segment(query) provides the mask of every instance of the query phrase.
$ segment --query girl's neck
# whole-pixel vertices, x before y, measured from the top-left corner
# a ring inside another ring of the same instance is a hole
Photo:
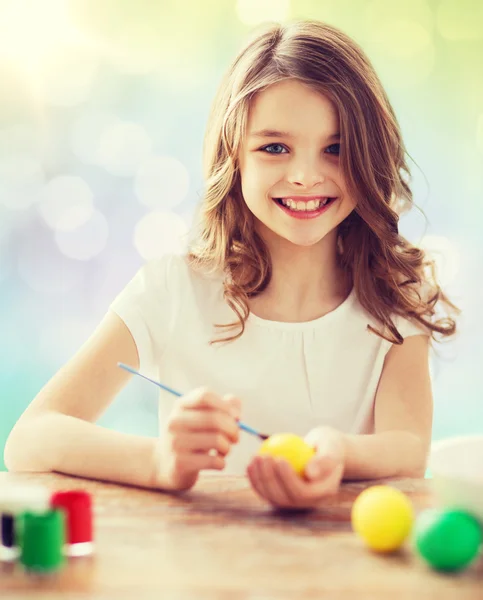
[[[346,299],[351,290],[351,282],[347,274],[338,265],[336,241],[329,233],[319,244],[308,247],[296,246],[287,242],[274,244],[270,249],[272,265],[272,275],[270,283],[265,290],[249,302],[250,310],[256,315],[266,319],[293,322],[300,322],[312,320],[332,311]]]

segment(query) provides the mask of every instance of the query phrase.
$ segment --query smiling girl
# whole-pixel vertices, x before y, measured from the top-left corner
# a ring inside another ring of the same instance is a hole
[[[396,117],[376,74],[361,48],[339,30],[316,21],[300,21],[285,25],[272,25],[258,33],[241,51],[223,79],[211,111],[204,147],[206,188],[192,242],[186,255],[169,255],[146,263],[117,297],[91,338],[39,393],[15,425],[7,443],[4,462],[12,470],[49,470],[140,485],[167,491],[191,488],[204,468],[247,474],[255,491],[273,505],[284,507],[313,507],[338,489],[342,480],[424,475],[431,434],[433,404],[428,360],[431,342],[455,334],[455,308],[436,281],[430,260],[398,232],[399,216],[413,205],[405,150]],[[176,401],[162,393],[159,404],[160,436],[153,439],[107,430],[94,423],[131,377],[116,364],[123,362],[187,394]],[[239,435],[238,418],[267,433],[289,431],[305,437],[317,450],[301,478],[282,460],[256,455],[259,442],[253,436]]]

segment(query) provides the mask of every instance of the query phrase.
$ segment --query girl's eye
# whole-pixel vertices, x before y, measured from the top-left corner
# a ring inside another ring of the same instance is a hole
[[[282,151],[287,149],[281,144],[277,143],[273,143],[263,147],[260,150],[269,154],[280,154],[287,153]],[[333,144],[327,148],[327,153],[332,154],[339,155],[340,149],[340,144],[336,143],[338,144]]]
[[[340,144],[333,144],[327,148],[327,151],[331,150],[329,153],[330,154],[339,154],[340,150]],[[332,147],[332,150],[331,149]]]
[[[340,144],[333,144],[327,148],[327,151],[329,151],[329,154],[334,154],[339,155],[340,149]],[[333,149],[332,150],[332,151],[329,150]]]
[[[278,150],[283,149],[281,150],[285,149],[285,147],[278,143],[274,143],[263,147],[259,149],[270,154],[281,154],[282,152]],[[268,150],[270,149],[276,149],[274,150]]]

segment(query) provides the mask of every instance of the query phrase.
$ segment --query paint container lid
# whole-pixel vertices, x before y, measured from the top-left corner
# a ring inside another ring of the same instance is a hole
[[[92,502],[90,494],[83,490],[69,490],[55,492],[51,498],[51,507],[64,510],[66,514],[66,544],[74,544],[92,542],[93,536]]]
[[[42,514],[27,512],[19,516],[22,522],[22,533],[20,545],[20,561],[28,571],[46,573],[58,570],[64,564],[63,548],[65,541],[65,516],[62,511],[57,509],[48,511]]]
[[[44,512],[49,510],[51,493],[47,488],[37,485],[24,485],[8,484],[0,488],[0,513],[16,515],[25,512]]]

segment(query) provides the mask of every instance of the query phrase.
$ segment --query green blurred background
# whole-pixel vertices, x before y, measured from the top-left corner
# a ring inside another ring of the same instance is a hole
[[[101,319],[109,304],[145,260],[179,248],[178,236],[187,230],[202,193],[201,154],[203,134],[210,103],[221,76],[250,31],[261,22],[313,17],[336,25],[355,38],[372,59],[398,115],[412,163],[415,201],[428,220],[416,209],[401,220],[401,233],[433,254],[444,289],[463,310],[459,337],[441,346],[432,360],[435,403],[434,439],[461,434],[483,432],[481,321],[482,286],[478,277],[483,263],[481,233],[483,206],[483,3],[478,0],[237,0],[0,0],[0,331],[0,449],[19,414],[53,374],[76,352]],[[155,435],[157,427],[157,391],[141,380],[132,380],[102,417],[101,424],[126,432]]]

